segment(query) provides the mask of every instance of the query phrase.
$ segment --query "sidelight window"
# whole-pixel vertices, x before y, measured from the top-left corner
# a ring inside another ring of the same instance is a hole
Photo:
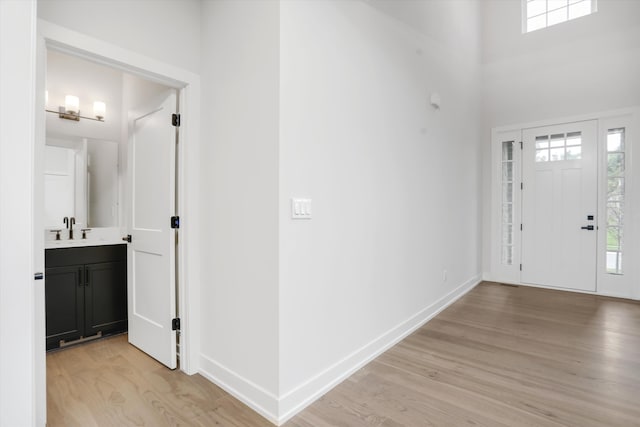
[[[607,148],[607,180],[606,211],[606,272],[612,274],[623,274],[622,263],[624,232],[625,176],[625,128],[608,129],[606,142]]]
[[[512,265],[513,261],[514,247],[514,233],[513,229],[514,213],[514,141],[502,142],[502,160],[501,165],[502,171],[502,205],[501,228],[502,239],[501,242],[501,256],[502,264],[508,265]]]

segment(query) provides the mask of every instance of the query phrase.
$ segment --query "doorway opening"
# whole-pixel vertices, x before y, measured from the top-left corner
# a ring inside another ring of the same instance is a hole
[[[189,375],[198,372],[199,312],[198,298],[199,292],[199,264],[197,256],[199,241],[197,231],[197,203],[199,192],[199,137],[200,77],[187,70],[84,35],[73,32],[45,21],[38,21],[39,39],[37,45],[36,80],[37,108],[35,112],[36,122],[34,153],[35,177],[33,188],[34,194],[33,244],[34,264],[36,271],[44,271],[44,184],[43,180],[46,120],[47,115],[56,116],[52,113],[45,113],[46,63],[47,51],[56,51],[110,67],[170,88],[177,92],[177,97],[182,112],[179,129],[174,129],[174,136],[180,134],[180,143],[176,150],[177,184],[179,189],[176,195],[176,205],[182,215],[187,216],[190,221],[180,224],[180,242],[175,254],[178,269],[174,272],[178,279],[179,286],[176,299],[180,314],[180,370]],[[36,287],[34,298],[34,327],[35,347],[34,351],[36,406],[37,418],[45,422],[46,418],[46,372],[44,286]]]
[[[178,318],[176,249],[178,230],[171,227],[170,218],[177,217],[178,124],[173,121],[178,111],[178,90],[121,70],[48,48],[46,63],[46,112],[46,124],[44,158],[44,191],[45,289],[47,349],[58,348],[115,333],[127,332],[129,325],[134,324],[129,337],[130,342],[171,368],[177,367],[177,332],[172,327],[173,319]]]

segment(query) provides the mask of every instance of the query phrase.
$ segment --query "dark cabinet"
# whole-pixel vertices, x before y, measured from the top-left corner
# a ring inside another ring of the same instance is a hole
[[[45,250],[45,299],[46,321],[46,349],[58,348],[61,342],[67,342],[101,333],[105,335],[127,331],[127,278],[126,245],[103,246],[51,249]]]
[[[79,338],[84,335],[84,286],[83,282],[84,272],[83,266],[71,266],[67,267],[46,268],[45,298],[47,350],[58,346],[60,340],[70,341]]]

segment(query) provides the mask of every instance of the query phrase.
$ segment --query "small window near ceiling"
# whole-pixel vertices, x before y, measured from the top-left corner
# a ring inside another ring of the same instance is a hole
[[[596,0],[523,0],[523,33],[527,33],[594,13],[597,10],[596,5]]]

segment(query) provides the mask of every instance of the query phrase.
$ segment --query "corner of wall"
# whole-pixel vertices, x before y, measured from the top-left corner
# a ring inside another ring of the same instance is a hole
[[[217,362],[211,358],[201,354],[199,367],[201,376],[202,375],[244,403],[274,424],[278,424],[279,416],[279,400],[277,396],[239,374]]]

